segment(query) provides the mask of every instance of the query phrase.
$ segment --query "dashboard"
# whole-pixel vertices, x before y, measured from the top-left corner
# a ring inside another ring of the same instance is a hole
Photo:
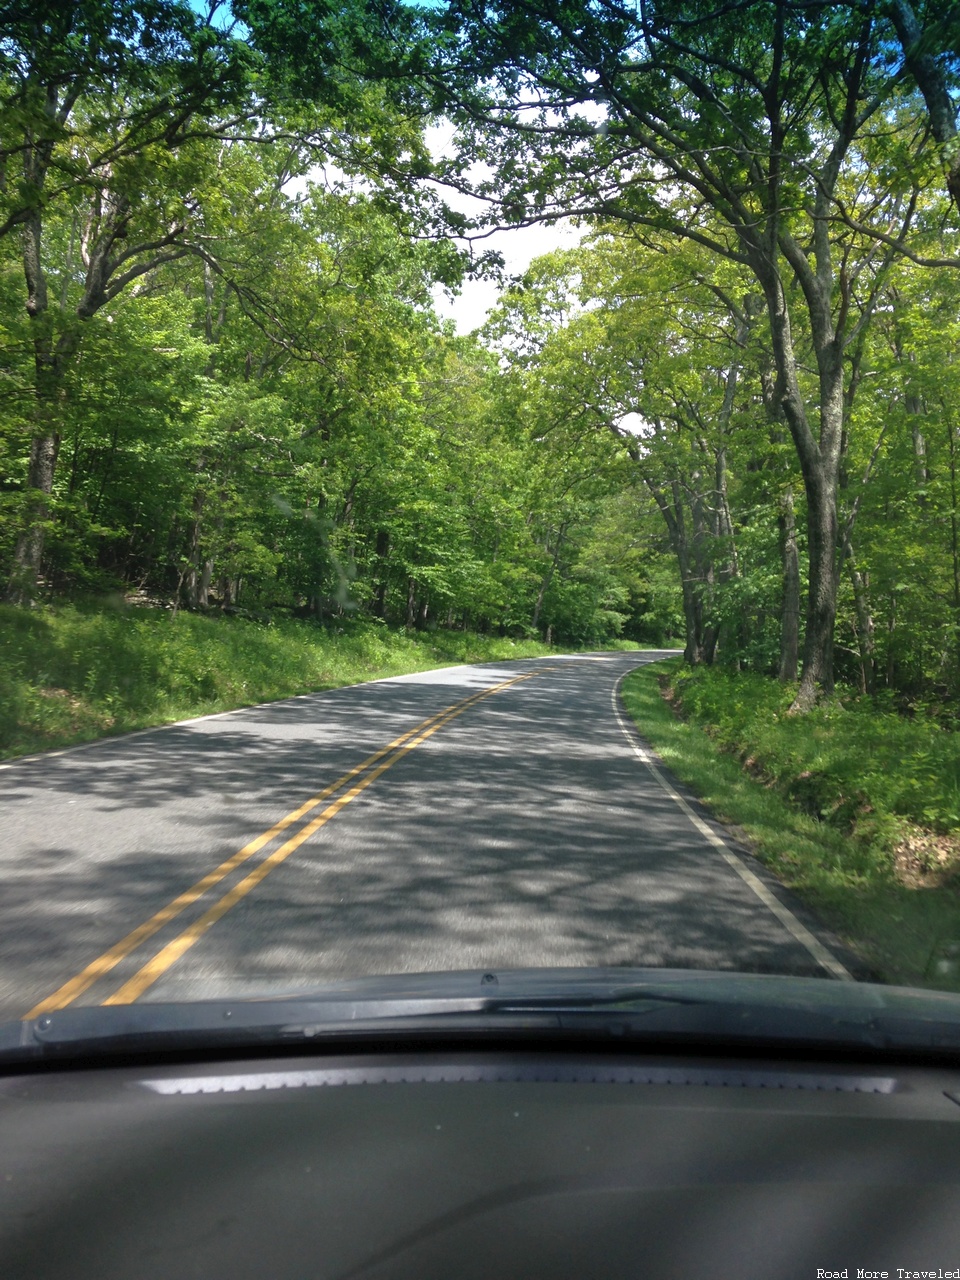
[[[0,1275],[5,1280],[188,1280],[318,1280],[329,1277],[490,1280],[494,1277],[682,1280],[823,1280],[827,1277],[960,1277],[960,1071],[945,1067],[841,1062],[569,1052],[376,1053],[119,1064],[104,1068],[13,1070],[0,1078]]]

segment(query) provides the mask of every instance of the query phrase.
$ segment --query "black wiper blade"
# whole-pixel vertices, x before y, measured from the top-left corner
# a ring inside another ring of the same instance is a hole
[[[116,1054],[193,1052],[236,1048],[259,1052],[290,1048],[296,1051],[345,1043],[412,1042],[442,1046],[455,1041],[534,1045],[551,1039],[598,1045],[615,1041],[637,1047],[781,1048],[794,1053],[809,1049],[960,1053],[960,998],[949,994],[776,976],[643,970],[529,970],[511,972],[404,975],[331,984],[307,993],[268,998],[102,1007],[70,1007],[29,1022],[0,1025],[0,1065],[33,1059],[89,1061]]]
[[[416,1012],[383,1003],[377,1011],[304,1007],[297,1002],[203,1006],[149,1006],[137,1011],[139,1017],[116,1018],[114,1010],[70,1010],[43,1029],[23,1023],[15,1046],[0,1040],[0,1061],[100,1059],[117,1055],[202,1051],[311,1049],[349,1042],[445,1044],[479,1040],[530,1046],[551,1038],[593,1045],[615,1042],[641,1047],[685,1046],[762,1048],[891,1050],[899,1048],[960,1050],[960,1028],[946,1024],[885,1026],[882,1019],[860,1022],[768,1007],[745,1010],[741,1007],[677,1001],[647,1001],[618,1006],[477,1001],[471,1009],[449,1002],[421,1003]]]
[[[451,1012],[471,1014],[483,1009],[484,1000],[440,999],[333,1001],[314,1001],[298,998],[274,1000],[206,1001],[116,1006],[78,1006],[48,1014],[30,1022],[7,1023],[0,1027],[0,1061],[160,1049],[221,1048],[241,1045],[274,1044],[348,1030],[358,1032],[393,1022],[404,1023]]]
[[[518,1012],[529,1013],[537,1011],[568,1014],[582,1013],[595,1014],[641,1014],[665,1006],[703,1006],[707,1001],[703,997],[639,989],[620,993],[612,999],[606,996],[569,998],[568,996],[494,999],[487,1002],[490,1009],[501,1013]]]
[[[346,982],[316,995],[281,998],[101,1006],[75,1006],[42,1016],[34,1021],[0,1025],[0,1061],[144,1051],[287,1044],[349,1035],[365,1038],[379,1034],[428,1035],[555,1030],[563,1027],[562,1019],[586,1014],[598,1018],[627,1012],[634,1016],[664,1004],[697,1004],[690,995],[659,992],[649,986],[618,988],[612,996],[578,991],[574,999],[553,993],[522,997],[502,997],[498,980],[489,973],[469,982],[463,974],[437,975],[434,991],[428,982],[413,979],[383,980],[383,994],[374,994],[377,984],[369,980]]]

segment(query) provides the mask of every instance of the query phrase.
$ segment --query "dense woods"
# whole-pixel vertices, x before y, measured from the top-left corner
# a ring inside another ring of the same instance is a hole
[[[454,1],[435,7],[256,0],[204,9],[167,0],[0,5],[0,553],[9,601],[120,593],[190,610],[286,611],[327,622],[358,613],[413,628],[468,628],[574,644],[679,638],[690,664],[726,664],[797,682],[793,710],[806,711],[837,681],[903,703],[945,703],[960,685],[960,151],[956,126],[960,9],[950,4],[663,0],[653,4]],[[464,338],[435,315],[432,292],[486,269],[482,234],[492,226],[532,225],[564,216],[578,219],[580,247],[540,257],[522,279],[509,280],[484,330]],[[433,155],[427,128],[440,117],[455,127],[452,148]],[[478,196],[469,219],[453,196]]]
[[[558,444],[529,422],[517,382],[492,349],[441,324],[431,307],[431,287],[458,283],[464,264],[448,240],[425,236],[430,202],[411,208],[379,172],[423,152],[419,132],[374,84],[294,102],[267,78],[247,41],[182,5],[88,4],[29,7],[6,29],[2,264],[3,554],[11,600],[22,602],[53,593],[135,592],[192,609],[286,610],[327,620],[358,611],[412,627],[453,626],[599,643],[653,612],[652,634],[671,625],[673,590],[646,582],[631,517],[623,520],[623,451],[608,440]]]

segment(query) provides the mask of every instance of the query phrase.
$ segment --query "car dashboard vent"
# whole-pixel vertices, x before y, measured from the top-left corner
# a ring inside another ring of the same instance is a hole
[[[213,1094],[372,1084],[500,1083],[662,1085],[786,1091],[842,1092],[889,1094],[897,1090],[897,1079],[890,1077],[754,1068],[612,1064],[522,1060],[498,1062],[360,1065],[183,1076],[142,1080],[140,1085],[159,1095]]]

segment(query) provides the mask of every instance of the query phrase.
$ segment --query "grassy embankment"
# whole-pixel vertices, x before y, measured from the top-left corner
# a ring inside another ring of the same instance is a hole
[[[880,981],[960,990],[960,737],[922,716],[910,719],[863,699],[836,700],[804,717],[786,716],[793,692],[766,678],[702,669],[692,673],[674,661],[641,668],[623,683],[624,702],[642,732],[673,772],[722,818],[734,824],[758,856],[864,959]]]
[[[370,622],[332,630],[294,620],[276,620],[267,625],[242,619],[209,617],[144,608],[96,609],[65,605],[27,610],[0,605],[0,759],[50,749],[131,730],[307,692],[462,662],[538,656],[551,652],[545,645],[458,632],[404,633]]]

